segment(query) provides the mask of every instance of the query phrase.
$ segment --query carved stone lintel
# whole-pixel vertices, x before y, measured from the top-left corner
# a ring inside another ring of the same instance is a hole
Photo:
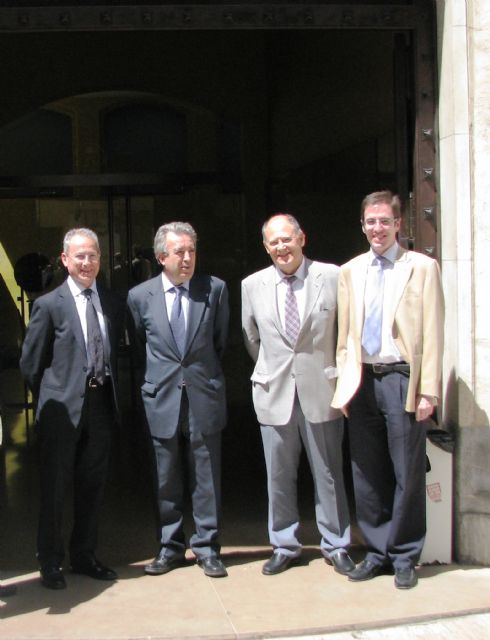
[[[326,29],[330,28],[365,29],[416,29],[423,18],[418,7],[405,4],[382,5],[334,4],[312,4],[307,6],[293,3],[191,4],[173,4],[141,6],[139,10],[129,2],[125,5],[115,4],[84,6],[67,1],[62,7],[23,7],[21,11],[17,8],[0,8],[0,32],[27,31],[32,32],[69,30],[80,31],[122,30],[229,29]]]

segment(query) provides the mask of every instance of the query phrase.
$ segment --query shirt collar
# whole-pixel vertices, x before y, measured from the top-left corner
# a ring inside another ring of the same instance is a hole
[[[396,260],[398,254],[399,248],[399,244],[395,241],[391,247],[387,251],[381,255],[385,258],[393,265]],[[375,260],[379,255],[370,248],[369,255],[370,253],[370,264],[373,264]]]
[[[69,275],[66,281],[69,288],[73,296],[75,297],[79,296],[86,288],[80,285]],[[96,281],[94,280],[92,284],[88,288],[90,288],[94,293],[98,295]]]
[[[166,293],[174,289],[176,287],[175,286],[169,279],[165,274],[164,270],[162,273],[162,278],[164,293]],[[185,289],[187,293],[189,289],[189,280],[186,280],[188,281],[184,281],[181,285],[178,286],[183,286]]]
[[[289,276],[295,276],[299,280],[304,281],[306,277],[306,262],[304,256],[300,265],[296,271],[292,274],[286,274],[281,271],[276,265],[275,269],[276,273],[275,274],[275,278],[276,284],[282,281]]]

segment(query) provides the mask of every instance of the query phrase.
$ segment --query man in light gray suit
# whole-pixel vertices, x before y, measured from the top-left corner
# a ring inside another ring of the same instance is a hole
[[[301,555],[301,544],[298,538],[299,520],[297,501],[297,473],[302,444],[306,450],[315,485],[316,520],[321,537],[321,552],[338,573],[347,574],[356,567],[346,551],[350,541],[349,515],[343,479],[342,451],[343,421],[340,412],[330,406],[336,383],[335,353],[337,334],[336,302],[338,270],[336,266],[312,261],[303,256],[305,236],[296,219],[291,215],[279,213],[272,216],[264,225],[262,231],[265,249],[272,259],[273,265],[246,278],[242,284],[242,321],[245,344],[255,363],[252,378],[254,407],[260,424],[267,469],[269,504],[269,536],[274,552],[261,571],[267,576],[280,573],[296,562]]]
[[[221,362],[227,335],[229,315],[227,286],[223,281],[209,275],[195,274],[197,234],[189,223],[175,222],[161,226],[156,233],[154,244],[155,256],[164,269],[162,274],[135,287],[129,293],[128,301],[134,345],[141,372],[141,393],[156,460],[160,550],[155,559],[144,568],[149,575],[161,575],[185,563],[186,544],[183,527],[184,473],[186,468],[196,530],[190,540],[190,546],[205,574],[211,577],[222,577],[228,574],[219,556],[220,548],[218,541],[220,509],[221,432],[226,422],[225,385]]]

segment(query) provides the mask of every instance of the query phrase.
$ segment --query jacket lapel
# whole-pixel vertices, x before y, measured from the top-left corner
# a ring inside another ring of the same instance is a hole
[[[362,256],[362,258],[353,265],[351,276],[351,293],[354,299],[355,315],[358,324],[357,331],[358,335],[362,335],[362,332],[364,320],[364,299],[369,263],[371,254],[368,252]]]
[[[59,301],[64,310],[64,314],[68,319],[69,324],[72,329],[73,333],[81,351],[86,359],[87,357],[86,347],[81,324],[75,301],[67,282],[65,281],[59,288]]]
[[[412,270],[412,266],[408,252],[400,247],[399,252],[394,264],[394,271],[393,269],[394,281],[393,292],[390,309],[390,324],[393,324],[395,313],[410,277]]]
[[[148,292],[148,311],[149,315],[155,323],[157,332],[161,335],[163,340],[167,343],[168,347],[174,352],[177,357],[181,357],[179,351],[174,339],[167,312],[165,296],[163,288],[163,284],[161,275],[157,275],[151,282]]]
[[[194,276],[189,283],[189,303],[187,324],[186,331],[186,343],[184,355],[189,349],[199,328],[206,309],[208,305],[210,290],[210,280],[202,278],[198,276]]]
[[[316,302],[317,301],[323,286],[323,282],[320,273],[317,272],[314,267],[311,260],[306,259],[306,277],[304,282],[305,290],[305,304],[304,317],[302,321],[298,338],[301,334],[307,319],[311,313]]]
[[[263,308],[266,310],[267,314],[272,320],[278,332],[286,339],[288,339],[282,326],[277,306],[276,283],[275,276],[276,272],[274,266],[270,266],[266,271],[263,276],[260,293],[261,295]]]

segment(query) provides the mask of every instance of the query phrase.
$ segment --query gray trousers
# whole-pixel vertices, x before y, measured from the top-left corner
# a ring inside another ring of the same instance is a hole
[[[342,444],[343,434],[343,419],[319,423],[311,423],[306,420],[296,397],[290,421],[285,425],[277,426],[260,425],[266,464],[269,502],[268,525],[270,542],[276,553],[280,553],[293,557],[300,556],[302,547],[298,535],[300,525],[297,498],[298,469],[302,445],[305,448],[314,481],[316,521],[321,537],[320,545],[323,554],[326,558],[335,550],[348,547],[350,540],[350,521],[343,477]]]

